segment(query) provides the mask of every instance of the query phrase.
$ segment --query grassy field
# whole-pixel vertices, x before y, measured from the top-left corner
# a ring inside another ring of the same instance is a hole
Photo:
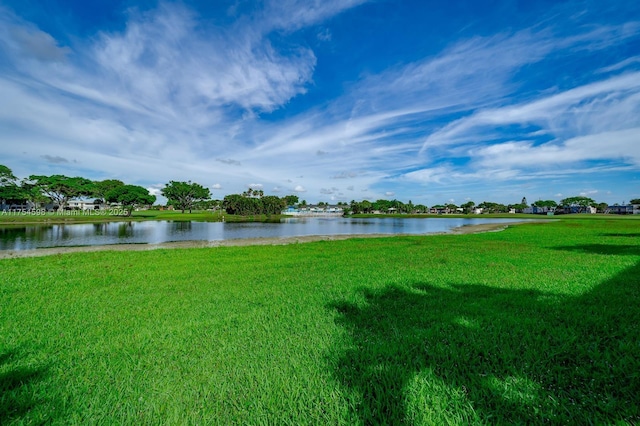
[[[519,225],[496,233],[359,239],[280,246],[230,247],[139,252],[99,252],[0,260],[0,424],[345,424],[640,424],[640,220],[608,218]]]

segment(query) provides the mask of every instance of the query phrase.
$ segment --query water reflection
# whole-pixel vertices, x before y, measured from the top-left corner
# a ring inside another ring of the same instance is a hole
[[[107,229],[106,225],[108,225],[105,223],[95,223],[97,224],[93,224],[94,230],[94,234],[98,236],[101,235],[105,235],[106,229]]]
[[[193,226],[192,227],[192,222],[172,222],[174,231],[177,232],[189,232],[192,230]]]
[[[128,222],[124,223],[119,223],[118,226],[117,232],[118,238],[127,238],[132,237],[134,233],[133,224],[132,222]]]
[[[0,250],[24,250],[47,247],[97,245],[131,243],[154,244],[165,242],[197,240],[212,241],[253,238],[279,238],[316,235],[391,234],[424,234],[446,232],[458,226],[491,223],[505,223],[519,221],[523,219],[435,218],[424,219],[410,218],[370,218],[362,219],[340,218],[285,218],[279,223],[261,223],[251,222],[241,223],[156,221],[138,222],[118,222],[87,224],[61,224],[0,227]]]

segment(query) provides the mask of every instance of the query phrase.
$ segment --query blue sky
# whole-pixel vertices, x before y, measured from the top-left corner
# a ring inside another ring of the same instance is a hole
[[[32,174],[63,174],[97,179],[116,178],[157,192],[168,180],[192,180],[211,188],[214,199],[252,187],[271,195],[295,194],[309,202],[392,199],[428,205],[488,201],[512,203],[584,195],[609,204],[640,197],[640,2],[621,0],[552,1],[266,0],[262,1],[0,0],[0,161],[22,178]]]

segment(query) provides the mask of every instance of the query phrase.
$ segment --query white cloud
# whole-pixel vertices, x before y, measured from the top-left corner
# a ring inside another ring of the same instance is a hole
[[[364,3],[369,0],[267,0],[264,14],[268,18],[263,21],[264,29],[268,31],[275,28],[292,31],[307,26],[315,24],[349,9]]]
[[[292,97],[305,91],[304,85],[310,80],[315,64],[315,57],[310,50],[301,48],[291,51],[285,57],[277,52],[265,38],[256,36],[251,32],[237,27],[226,31],[205,27],[186,9],[177,5],[162,4],[158,10],[132,17],[123,33],[102,33],[91,57],[107,78],[125,88],[127,96],[133,96],[146,107],[153,110],[159,105],[172,105],[176,108],[170,113],[179,114],[182,107],[192,111],[195,106],[203,112],[210,108],[230,103],[246,109],[256,108],[269,111],[281,105]]]
[[[292,190],[295,192],[302,193],[300,192],[305,192],[307,191],[304,186],[298,185]]]
[[[626,59],[615,64],[597,70],[598,73],[608,73],[613,71],[617,71],[634,65],[640,63],[640,56],[635,56]]]
[[[403,177],[408,180],[417,182],[422,183],[442,183],[444,179],[448,179],[449,176],[452,176],[453,172],[452,168],[447,166],[439,166],[437,167],[425,168],[407,173]]]
[[[640,127],[625,130],[601,133],[573,138],[561,143],[552,142],[539,145],[535,145],[531,142],[510,142],[493,145],[473,151],[477,157],[479,165],[483,167],[492,167],[507,164],[511,167],[547,167],[591,160],[625,160],[640,166]]]
[[[148,190],[150,194],[155,196],[158,197],[162,196],[161,193],[161,189],[154,187],[147,187],[146,189]]]
[[[492,109],[481,110],[472,115],[453,122],[442,129],[430,135],[423,144],[423,150],[442,145],[476,142],[489,139],[483,136],[497,127],[513,124],[536,124],[544,127],[548,133],[561,132],[572,134],[581,131],[604,131],[640,123],[640,115],[635,113],[640,111],[640,73],[631,73],[582,86],[525,104]],[[488,133],[489,138],[495,133]]]

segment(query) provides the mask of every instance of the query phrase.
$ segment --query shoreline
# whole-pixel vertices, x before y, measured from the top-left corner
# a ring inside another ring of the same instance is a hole
[[[6,259],[47,256],[61,254],[84,252],[113,251],[144,251],[162,249],[229,247],[261,245],[283,245],[323,241],[336,241],[354,238],[387,238],[399,236],[416,236],[449,235],[460,235],[502,231],[510,226],[526,223],[536,223],[548,221],[528,221],[492,224],[466,225],[454,228],[450,231],[426,234],[360,234],[338,235],[318,235],[275,238],[250,238],[223,240],[205,241],[194,240],[190,241],[170,242],[151,244],[118,244],[86,246],[39,248],[23,250],[10,250],[0,251],[0,259]]]

